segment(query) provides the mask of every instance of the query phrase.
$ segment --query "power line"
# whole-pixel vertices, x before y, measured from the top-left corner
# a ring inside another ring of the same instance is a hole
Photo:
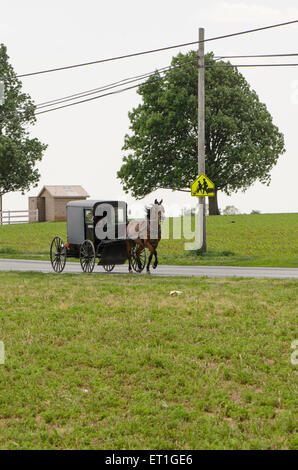
[[[193,41],[191,42],[183,43],[171,46],[164,47],[145,51],[132,53],[124,55],[82,63],[62,67],[58,67],[35,72],[18,75],[18,78],[30,76],[52,72],[70,69],[90,65],[123,59],[153,53],[159,52],[172,49],[177,48],[198,44],[200,41]],[[296,23],[298,22],[298,20],[294,20],[286,22],[275,24],[268,26],[261,27],[220,36],[205,39],[204,42],[208,42],[221,39],[227,38],[250,33],[269,29],[283,26]]]
[[[100,95],[90,98],[88,98],[84,100],[78,101],[61,106],[43,111],[41,111],[34,114],[36,115],[41,114],[52,111],[67,107],[86,102],[90,101],[106,96],[116,94],[138,87],[147,83],[148,82],[142,82],[135,85],[111,92]],[[170,75],[173,75],[193,69],[193,67],[189,67],[191,68],[179,70],[178,72],[174,72]],[[151,81],[158,81],[163,80],[166,78],[164,77],[156,77],[156,79]],[[153,76],[156,72],[150,75]]]
[[[196,63],[196,58],[190,58],[176,64],[172,64],[168,66],[158,69],[154,71],[130,77],[99,87],[77,93],[37,104],[35,108],[39,109],[52,106],[65,102],[70,101],[94,94],[134,82],[154,75],[157,73],[165,73],[173,69],[181,67],[181,64],[190,63]],[[225,58],[240,58],[263,57],[279,57],[298,56],[298,53],[286,53],[282,54],[268,54],[248,55],[244,55],[236,56],[238,55],[228,56],[215,56],[214,59],[219,60]],[[225,64],[223,65],[226,66],[234,67],[237,65]],[[252,66],[255,64],[249,64],[245,66]],[[267,66],[262,64],[263,65],[255,65],[258,66]],[[272,64],[268,64],[268,66],[273,66]],[[291,64],[284,64],[289,66]],[[240,64],[237,66],[241,66]]]
[[[40,109],[44,107],[48,107],[57,104],[68,101],[72,101],[74,99],[86,96],[117,87],[119,86],[128,84],[141,79],[148,78],[155,75],[157,73],[162,73],[171,72],[172,70],[179,69],[179,72],[181,72],[181,66],[185,64],[197,64],[197,58],[195,57],[193,58],[185,59],[181,62],[164,67],[151,72],[148,72],[143,74],[130,77],[117,81],[107,85],[77,93],[63,97],[52,100],[37,104],[36,108]]]
[[[228,67],[285,67],[298,66],[298,63],[285,63],[283,64],[228,64],[224,65],[222,64],[210,65],[206,65],[205,68]]]
[[[219,59],[236,58],[256,58],[275,57],[281,57],[298,56],[298,53],[284,53],[282,54],[267,54],[247,55],[228,55],[214,56],[215,59]]]
[[[120,80],[103,86],[82,92],[48,101],[36,105],[37,110],[38,109],[50,106],[75,99],[76,99],[103,91],[136,81],[151,76],[154,72],[149,73],[145,74]]]
[[[35,115],[37,115],[49,112],[67,107],[86,102],[94,100],[102,97],[119,93],[132,89],[141,85],[146,82],[143,82],[143,83],[135,85],[125,88],[111,92],[106,93],[101,95],[90,98],[72,103],[67,104],[65,105],[50,109],[42,111],[35,113]]]
[[[173,69],[174,70],[181,66],[181,62],[180,64],[171,65],[166,67],[161,68],[154,71],[145,73],[140,75],[130,77],[114,82],[113,83],[96,88],[82,92],[52,100],[41,103],[35,106],[38,109],[56,104],[57,104],[93,94],[110,89],[136,81],[155,75],[157,73],[165,73]],[[184,62],[190,62],[194,63],[196,61],[193,59],[189,59]]]
[[[93,97],[71,103],[61,106],[46,110],[35,113],[35,115],[43,114],[52,111],[79,104],[101,98],[107,96],[121,93],[128,90],[138,87],[147,83],[148,82],[142,82],[135,85],[118,90],[106,93]],[[298,66],[298,63],[292,63],[288,64],[252,64],[228,65],[230,64],[224,65],[206,65],[205,68],[229,67],[277,67],[294,66]],[[174,75],[178,73],[185,72],[194,68],[192,67],[187,69],[183,69],[173,73],[170,75]],[[156,77],[156,81],[163,80],[167,77]]]

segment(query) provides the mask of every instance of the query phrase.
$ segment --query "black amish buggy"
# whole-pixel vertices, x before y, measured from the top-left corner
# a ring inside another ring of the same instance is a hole
[[[83,272],[90,273],[93,271],[96,261],[100,265],[108,272],[112,271],[116,265],[124,264],[128,258],[127,243],[127,204],[122,201],[84,200],[69,202],[66,207],[67,219],[67,242],[65,243],[61,237],[57,236],[52,240],[50,251],[50,259],[54,271],[58,273],[62,272],[65,266],[67,258],[75,258],[79,259]],[[144,268],[146,264],[146,251],[144,248],[141,252],[136,243],[131,253],[132,267],[137,272],[141,272]]]

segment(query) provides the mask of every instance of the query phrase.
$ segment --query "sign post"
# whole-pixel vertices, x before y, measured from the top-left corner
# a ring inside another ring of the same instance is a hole
[[[4,97],[5,93],[4,82],[0,80],[0,106],[4,104],[5,96]],[[0,215],[1,225],[2,223],[2,197],[0,194]]]

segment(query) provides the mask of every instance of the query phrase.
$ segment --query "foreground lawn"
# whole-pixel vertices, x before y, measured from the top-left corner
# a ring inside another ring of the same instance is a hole
[[[294,315],[297,310],[297,280],[261,280],[190,278],[155,278],[133,275],[62,275],[31,273],[0,273],[0,337],[6,348],[6,365],[0,365],[0,449],[7,449],[228,449],[293,449],[298,447],[295,437],[297,394],[297,367],[290,363],[291,342],[297,338]],[[182,290],[181,296],[169,296],[171,290]]]
[[[185,250],[185,242],[189,241],[184,238],[187,234],[185,230],[180,230],[181,218],[166,219],[163,225],[162,234],[163,238],[160,243],[158,251],[161,264],[197,265],[219,265],[252,266],[298,267],[298,214],[271,214],[227,216],[207,216],[207,239],[208,253],[201,255],[194,251]],[[66,241],[66,222],[0,226],[0,257],[40,259],[49,259],[49,247],[54,236],[59,235]],[[186,218],[185,223],[190,222],[189,224],[194,232],[194,218]]]

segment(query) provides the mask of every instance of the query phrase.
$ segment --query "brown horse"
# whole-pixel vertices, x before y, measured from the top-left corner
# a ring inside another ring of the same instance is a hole
[[[140,221],[132,221],[127,224],[127,240],[126,242],[129,265],[129,272],[133,271],[131,265],[132,249],[137,245],[136,253],[136,257],[138,260],[139,255],[145,248],[149,249],[150,253],[147,265],[146,267],[147,273],[150,273],[150,265],[153,255],[156,257],[153,265],[154,270],[158,264],[157,252],[156,250],[161,237],[161,222],[164,218],[165,209],[162,205],[162,199],[159,203],[156,199],[152,207],[146,209],[146,218]],[[139,260],[139,268],[141,267]]]

